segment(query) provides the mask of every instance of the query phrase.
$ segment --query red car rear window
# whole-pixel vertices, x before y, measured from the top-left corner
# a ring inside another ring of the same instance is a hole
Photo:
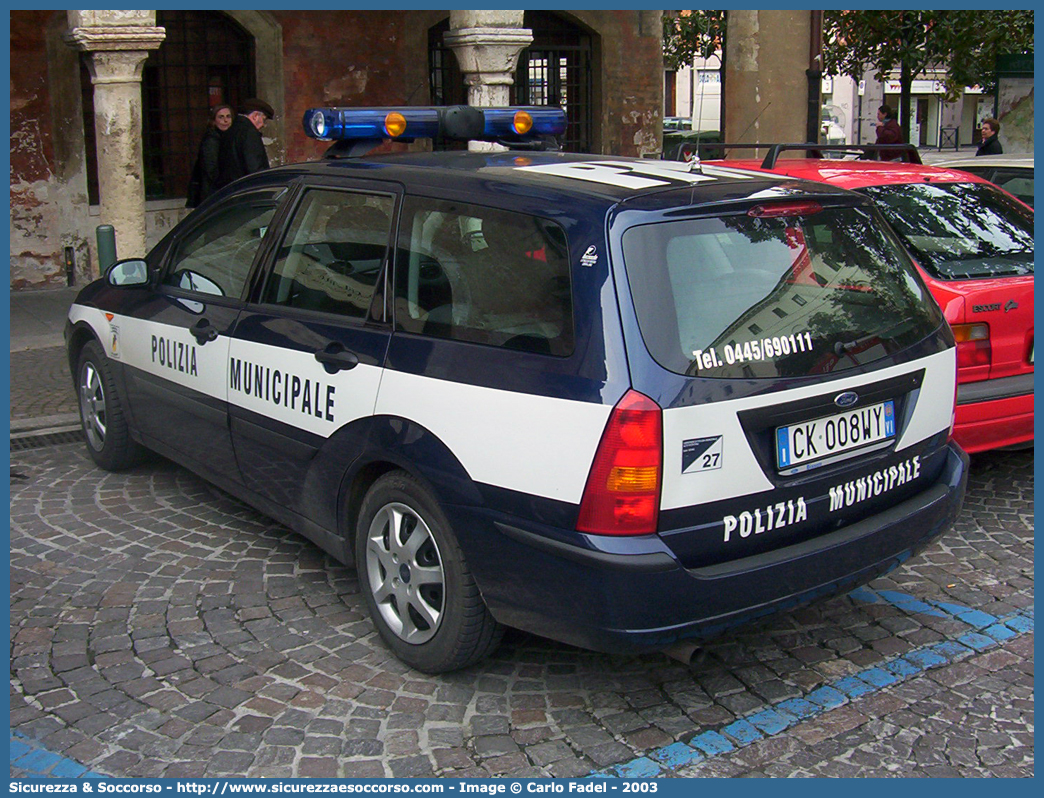
[[[924,183],[879,186],[860,190],[872,198],[922,267],[938,279],[963,279],[1032,274],[1034,261],[1033,212],[992,186],[976,183]]]

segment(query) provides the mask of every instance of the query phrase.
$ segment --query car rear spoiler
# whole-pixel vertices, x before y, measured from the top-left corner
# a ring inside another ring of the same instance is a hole
[[[809,158],[823,158],[825,152],[858,153],[861,160],[879,160],[882,153],[893,153],[906,163],[921,164],[922,160],[916,147],[909,144],[878,144],[842,145],[807,143],[767,144],[747,144],[714,143],[706,146],[725,151],[732,149],[756,149],[767,148],[768,152],[761,165],[762,169],[774,169],[781,153],[787,151],[804,150]]]

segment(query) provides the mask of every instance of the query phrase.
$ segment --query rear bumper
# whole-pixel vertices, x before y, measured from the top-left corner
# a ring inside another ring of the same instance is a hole
[[[1030,442],[1034,439],[1033,423],[1034,417],[1033,373],[1012,378],[959,385],[954,438],[966,452],[973,453]]]
[[[960,510],[967,479],[968,456],[951,443],[940,477],[921,493],[874,516],[807,542],[707,568],[684,569],[655,535],[607,543],[620,549],[592,551],[499,523],[463,517],[464,508],[452,508],[450,520],[458,530],[472,571],[494,616],[502,623],[585,648],[614,652],[664,648],[682,640],[707,638],[757,618],[855,588],[902,563],[949,528]]]

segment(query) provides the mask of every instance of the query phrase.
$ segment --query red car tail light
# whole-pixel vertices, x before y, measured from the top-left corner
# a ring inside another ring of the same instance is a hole
[[[988,378],[992,355],[988,324],[977,323],[975,324],[954,324],[952,327],[957,344],[957,356],[958,382],[969,382]]]
[[[603,535],[636,535],[651,534],[656,531],[659,507],[662,469],[662,410],[653,400],[634,390],[629,390],[614,407],[595,455],[580,505],[577,531]]]

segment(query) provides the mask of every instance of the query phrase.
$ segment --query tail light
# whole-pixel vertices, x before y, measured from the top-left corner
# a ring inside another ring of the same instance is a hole
[[[659,507],[662,467],[662,410],[652,399],[630,389],[613,409],[595,455],[581,502],[577,528],[581,532],[604,535],[636,535],[651,534],[656,531]]]
[[[817,213],[822,210],[822,205],[814,201],[792,201],[790,202],[782,202],[765,205],[757,205],[748,210],[748,215],[755,218],[774,217],[805,216]]]
[[[988,378],[992,355],[989,331],[989,325],[981,323],[973,324],[953,324],[952,328],[957,344],[957,356],[958,382],[964,383]]]

